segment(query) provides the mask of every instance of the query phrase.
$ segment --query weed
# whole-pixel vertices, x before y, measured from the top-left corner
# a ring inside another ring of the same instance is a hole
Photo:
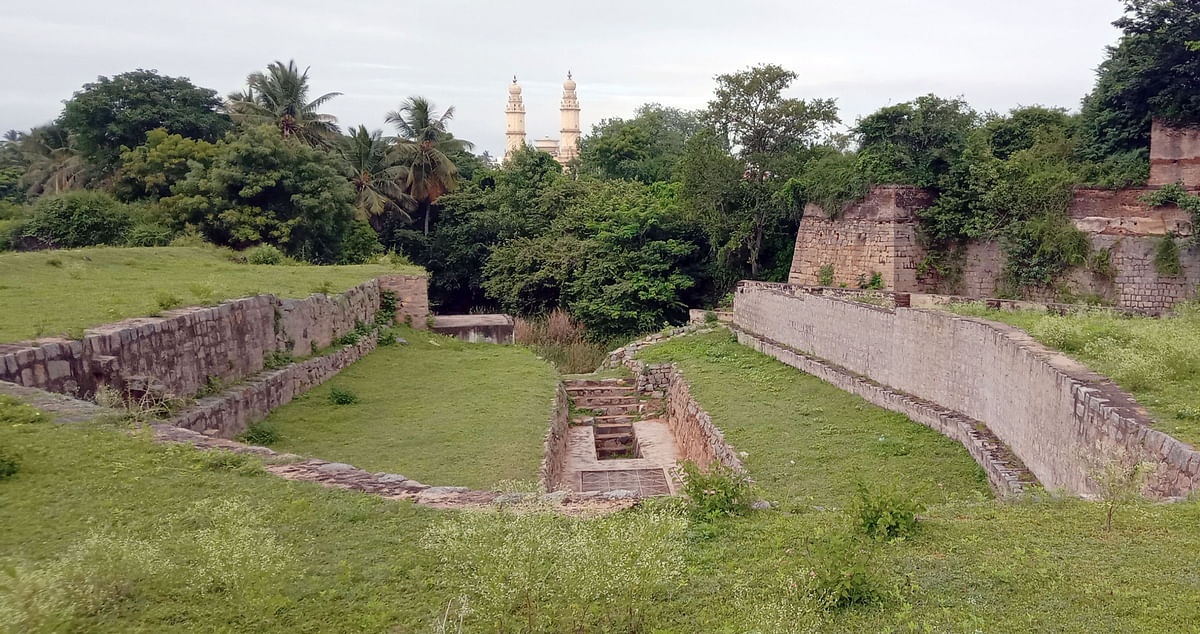
[[[832,264],[821,264],[818,270],[818,286],[829,287],[833,286],[834,280],[834,268]]]
[[[335,288],[332,282],[325,280],[313,287],[312,293],[329,295],[334,293]]]
[[[882,602],[886,595],[884,579],[872,568],[873,547],[846,533],[835,532],[809,540],[808,545],[808,571],[801,571],[801,577],[805,578],[810,595],[825,609],[837,609],[858,605],[877,604]]]
[[[250,424],[246,430],[236,438],[241,442],[253,445],[267,446],[275,443],[280,440],[280,434],[277,427],[274,424],[267,421],[261,421]]]
[[[9,478],[19,471],[19,462],[17,458],[11,454],[4,451],[0,450],[0,480],[4,480]]]
[[[751,509],[753,482],[748,475],[716,462],[703,471],[692,461],[685,461],[680,467],[683,484],[683,491],[689,500],[688,511],[693,520],[701,522],[710,522],[723,517],[743,515]]]
[[[380,291],[380,307],[375,315],[374,320],[377,325],[384,326],[389,326],[395,323],[395,315],[400,303],[398,294],[390,290],[385,289]]]
[[[155,302],[160,311],[170,310],[181,306],[185,303],[180,297],[168,291],[163,291],[159,290],[154,295]]]
[[[874,491],[870,490],[864,483],[860,482],[856,484],[856,513],[859,526],[867,536],[877,541],[888,541],[910,537],[917,531],[917,513],[924,511],[924,506],[910,496],[902,494],[893,488],[881,487]]]
[[[189,285],[189,289],[192,294],[200,305],[209,306],[214,306],[217,302],[217,292],[215,286],[210,282],[199,282]]]
[[[56,257],[52,257],[45,260],[46,265],[56,268],[60,268],[63,266],[63,262],[60,258]]]
[[[1166,277],[1178,276],[1182,274],[1182,264],[1180,260],[1180,250],[1174,233],[1169,232],[1156,241],[1153,260],[1156,272],[1161,276]]]
[[[704,312],[704,320],[706,324],[712,324],[717,323],[719,319],[717,313],[711,310],[709,310]]]
[[[336,405],[348,405],[358,402],[359,398],[355,392],[347,388],[332,387],[330,393],[330,402]]]
[[[278,349],[267,353],[264,357],[264,369],[271,370],[277,369],[291,364],[295,362],[295,358],[291,351],[287,349]]]
[[[1105,532],[1111,532],[1114,514],[1118,508],[1131,504],[1141,499],[1141,492],[1146,483],[1148,476],[1154,471],[1156,464],[1152,462],[1140,462],[1132,460],[1123,449],[1119,449],[1116,454],[1107,458],[1091,457],[1088,461],[1090,465],[1089,478],[1096,486],[1105,510]]]

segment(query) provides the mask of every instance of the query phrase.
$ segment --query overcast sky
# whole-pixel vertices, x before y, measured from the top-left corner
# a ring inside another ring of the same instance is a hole
[[[882,106],[929,93],[964,97],[979,110],[1005,110],[1018,105],[1041,104],[1074,108],[1090,88],[1104,48],[1120,35],[1110,23],[1121,14],[1118,0],[871,0],[711,1],[597,0],[587,3],[536,0],[422,1],[205,0],[201,1],[58,0],[54,3],[2,0],[0,14],[0,129],[24,129],[53,120],[65,99],[87,81],[140,67],[190,79],[223,95],[243,86],[245,75],[277,59],[309,66],[313,92],[342,91],[326,108],[344,127],[361,123],[382,129],[384,115],[408,95],[424,95],[442,107],[453,104],[458,109],[452,132],[495,154],[504,150],[506,87],[516,73],[524,89],[529,139],[558,135],[561,84],[569,68],[577,79],[583,131],[604,117],[629,116],[636,106],[649,101],[686,108],[702,108],[711,95],[714,75],[769,61],[798,72],[790,97],[835,97],[848,124]]]

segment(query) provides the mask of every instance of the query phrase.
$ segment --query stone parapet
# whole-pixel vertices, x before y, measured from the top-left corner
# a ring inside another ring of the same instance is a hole
[[[556,388],[555,397],[551,404],[551,413],[548,430],[544,440],[543,460],[539,470],[539,483],[546,492],[569,488],[561,481],[569,451],[568,431],[570,424],[570,399],[564,385],[560,380]]]
[[[1183,496],[1200,487],[1200,452],[1153,428],[1148,413],[1110,381],[1057,352],[1040,345],[1020,329],[978,318],[959,316],[936,310],[879,307],[841,299],[817,296],[795,287],[742,283],[735,294],[735,326],[748,334],[817,358],[880,385],[981,422],[1020,459],[1045,487],[1081,494],[1096,493],[1096,484],[1089,478],[1094,461],[1145,460],[1157,465],[1145,492],[1158,497]]]

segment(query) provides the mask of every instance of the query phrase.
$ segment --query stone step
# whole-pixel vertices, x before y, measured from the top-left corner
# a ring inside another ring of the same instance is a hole
[[[604,434],[615,434],[620,433],[633,435],[633,425],[630,423],[601,423],[594,426],[594,433],[599,435]]]
[[[639,401],[638,397],[631,395],[579,395],[571,398],[578,408],[611,405],[636,405]]]
[[[623,446],[619,448],[605,448],[597,447],[597,459],[610,459],[616,456],[626,459],[633,459],[637,458],[636,454],[631,446]]]
[[[623,444],[631,444],[633,441],[633,436],[629,433],[614,433],[602,434],[598,433],[593,436],[598,442],[603,441],[617,441]]]
[[[576,410],[590,410],[593,414],[598,412],[601,415],[639,414],[640,410],[640,405],[636,404],[618,405],[600,405],[582,406],[578,404]]]
[[[578,425],[596,425],[608,423],[631,423],[638,419],[638,416],[628,415],[601,415],[599,416],[582,416],[574,418],[571,422]]]
[[[607,396],[611,397],[632,396],[636,396],[637,392],[635,387],[631,386],[625,387],[618,386],[614,387],[581,387],[577,388],[567,387],[566,389],[569,396],[573,398],[596,396]]]
[[[635,386],[632,379],[614,378],[608,378],[606,379],[571,379],[564,381],[564,385],[569,389],[573,388],[590,387],[620,387],[624,386],[631,387]]]

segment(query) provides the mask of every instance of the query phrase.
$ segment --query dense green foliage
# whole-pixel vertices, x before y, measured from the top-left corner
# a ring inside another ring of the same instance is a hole
[[[192,169],[208,167],[217,153],[217,146],[206,141],[188,138],[178,134],[169,134],[165,128],[157,128],[146,133],[145,142],[131,149],[127,149],[121,153],[121,167],[113,187],[114,194],[124,200],[160,199],[171,195],[172,187],[183,180]]]
[[[187,79],[157,75],[156,71],[139,69],[111,77],[99,77],[96,82],[87,84],[66,102],[59,123],[72,135],[79,153],[102,169],[112,168],[119,159],[122,147],[131,148],[143,143],[148,132],[157,128],[165,128],[169,133],[204,141],[215,141],[231,127],[230,118],[221,112],[221,102],[215,91],[195,86]]]
[[[30,241],[40,246],[52,248],[68,248],[89,246],[101,244],[119,245],[124,243],[126,233],[132,222],[120,203],[106,193],[80,191],[41,197],[33,207],[31,215],[19,228],[12,239],[20,241]]]
[[[281,136],[273,126],[265,125],[247,129],[218,143],[209,166],[197,163],[185,180],[174,186],[174,195],[162,201],[177,223],[194,226],[213,244],[242,248],[264,242],[276,244],[290,256],[318,263],[336,262],[341,244],[353,220],[355,194],[350,184],[341,174],[337,163],[329,154]]]
[[[645,104],[637,109],[633,118],[627,120],[619,118],[605,119],[593,127],[592,133],[580,141],[579,174],[601,178],[635,180],[646,184],[672,180],[677,162],[683,157],[686,141],[699,130],[700,124],[695,113],[654,104]]]

